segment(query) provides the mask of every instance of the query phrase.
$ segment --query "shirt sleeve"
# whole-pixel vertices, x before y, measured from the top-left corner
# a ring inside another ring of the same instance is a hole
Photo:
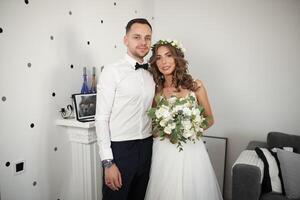
[[[113,159],[113,156],[111,146],[111,136],[110,132],[109,123],[110,117],[115,96],[117,82],[116,75],[115,71],[112,66],[106,66],[101,73],[98,81],[97,88],[97,98],[96,115],[95,122],[97,138],[97,141],[99,148],[100,159],[103,160],[109,159]]]

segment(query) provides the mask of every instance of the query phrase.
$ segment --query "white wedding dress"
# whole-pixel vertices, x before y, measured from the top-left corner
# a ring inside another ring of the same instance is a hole
[[[179,152],[176,144],[173,144],[167,139],[161,141],[159,137],[154,138],[153,149],[152,162],[149,181],[145,199],[148,200],[222,200],[222,196],[218,184],[215,174],[213,169],[205,146],[202,140],[198,140],[194,143],[190,141],[183,143],[183,151]]]

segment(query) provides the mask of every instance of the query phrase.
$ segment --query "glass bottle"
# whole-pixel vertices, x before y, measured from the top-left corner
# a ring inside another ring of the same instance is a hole
[[[83,71],[83,82],[81,90],[81,94],[85,94],[89,93],[88,85],[87,80],[86,66],[85,68],[84,66]]]
[[[97,92],[96,83],[96,67],[93,67],[92,79],[91,84],[90,93],[96,93]]]

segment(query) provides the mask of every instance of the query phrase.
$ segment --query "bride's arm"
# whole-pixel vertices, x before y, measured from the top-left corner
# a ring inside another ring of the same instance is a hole
[[[157,107],[156,98],[159,94],[157,90],[156,88],[155,93],[152,103],[152,108],[153,108]]]
[[[196,86],[197,90],[195,92],[197,99],[198,103],[203,106],[204,110],[204,116],[208,118],[208,125],[206,129],[207,129],[214,124],[214,120],[212,111],[207,94],[206,90],[203,84],[200,80],[196,80],[197,88]]]

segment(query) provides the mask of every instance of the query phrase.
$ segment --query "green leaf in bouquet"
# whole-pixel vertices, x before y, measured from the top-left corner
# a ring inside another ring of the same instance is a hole
[[[197,132],[196,134],[196,138],[199,140],[203,135],[203,133],[201,132]]]
[[[174,144],[178,142],[178,134],[177,136],[176,132],[172,131],[171,135],[170,136],[170,140],[172,144]]]
[[[194,96],[189,95],[189,98],[188,99],[193,102],[197,101],[196,100]]]
[[[181,142],[178,142],[177,147],[179,150],[179,152],[183,151],[183,148]]]
[[[204,112],[204,107],[200,105],[198,105],[198,108],[201,114],[202,113]]]
[[[176,126],[174,131],[177,133],[179,133],[181,131],[182,125],[179,121],[178,123],[177,121]]]
[[[161,137],[165,138],[165,134],[163,130],[160,130],[159,133],[160,137]]]
[[[157,106],[160,102],[161,100],[161,97],[157,95],[156,97],[155,95],[155,101]]]
[[[150,108],[147,112],[148,115],[151,119],[155,119],[156,115],[155,116],[156,109],[154,108]]]
[[[187,99],[177,99],[175,102],[175,106],[182,105],[188,102]]]

